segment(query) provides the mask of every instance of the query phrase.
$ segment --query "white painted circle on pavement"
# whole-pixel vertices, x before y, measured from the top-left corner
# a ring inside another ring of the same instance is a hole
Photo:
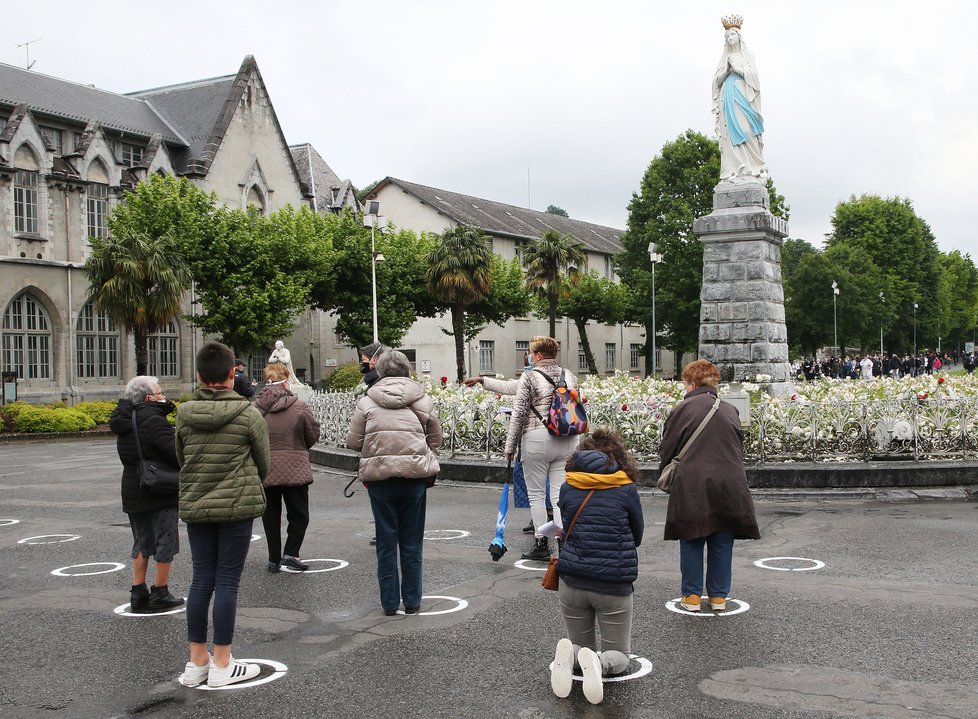
[[[114,613],[121,616],[134,617],[150,617],[168,615],[180,613],[186,611],[186,598],[184,598],[184,605],[170,610],[144,613],[134,613],[130,611],[131,604],[127,603],[119,606],[114,609]]]
[[[449,540],[460,539],[469,536],[470,532],[464,530],[452,529],[434,529],[424,531],[424,540]]]
[[[251,538],[251,542],[257,541],[261,539],[262,539],[262,535],[257,534],[253,534]]]
[[[16,524],[21,521],[17,519],[0,519],[0,527],[10,526]]]
[[[514,566],[525,570],[546,572],[549,564],[549,560],[546,561],[521,559],[514,562]]]
[[[248,658],[249,659],[237,659],[237,661],[247,663],[263,665],[272,669],[272,673],[266,676],[259,676],[253,680],[241,682],[220,687],[210,687],[204,682],[195,689],[210,691],[231,690],[252,687],[271,682],[282,678],[288,670],[287,665],[273,660]]]
[[[284,565],[280,565],[280,570],[287,573],[306,574],[319,573],[333,571],[344,568],[349,565],[348,561],[336,559],[325,558],[321,559],[302,559],[302,563],[329,562],[335,562],[337,566],[333,566],[320,569],[310,569],[302,571],[291,568]]]
[[[628,674],[601,677],[604,683],[627,681],[640,678],[650,673],[652,669],[652,662],[646,658],[635,655],[630,653],[629,658],[638,663],[638,667],[635,671]],[[579,674],[572,674],[572,679],[576,681],[583,681],[583,676]],[[549,667],[552,672],[555,663],[554,662],[552,661]]]
[[[727,609],[721,612],[717,612],[707,609],[702,609],[698,612],[690,612],[678,606],[682,599],[681,597],[669,601],[665,603],[666,608],[673,612],[687,616],[698,617],[730,616],[748,611],[751,607],[748,603],[742,600],[727,598]],[[735,608],[730,608],[731,603],[735,605]]]
[[[48,535],[41,535],[25,538],[18,541],[18,544],[38,545],[43,544],[48,544],[68,542],[80,539],[80,535],[66,534],[52,534]],[[60,539],[54,539],[51,541],[34,541],[37,540],[50,539],[60,537]]]
[[[438,599],[456,602],[456,606],[445,610],[436,610],[420,611],[413,615],[407,616],[428,616],[445,614],[460,611],[468,606],[467,600],[457,598],[448,596],[428,595],[423,595],[421,599]],[[398,609],[397,613],[402,615],[406,614],[403,609]]]
[[[94,562],[67,566],[51,571],[52,575],[68,577],[88,576],[115,572],[124,569],[126,565],[116,562]],[[107,566],[111,568],[98,571],[72,573],[65,571],[74,568],[94,567],[92,566]]]
[[[824,567],[825,563],[819,560],[809,558],[793,557],[771,557],[757,560],[752,564],[761,568],[779,571],[810,571],[820,569]],[[768,562],[780,562],[785,561],[808,562],[813,566],[791,567],[787,567],[769,566]]]

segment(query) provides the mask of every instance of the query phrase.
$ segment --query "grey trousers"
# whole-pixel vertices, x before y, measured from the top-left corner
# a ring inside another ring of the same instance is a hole
[[[610,595],[573,588],[561,580],[558,592],[559,604],[568,637],[574,646],[575,662],[578,649],[583,646],[598,652],[595,629],[596,623],[600,630],[601,642],[600,657],[603,675],[622,673],[629,666],[630,639],[633,608],[633,595]]]

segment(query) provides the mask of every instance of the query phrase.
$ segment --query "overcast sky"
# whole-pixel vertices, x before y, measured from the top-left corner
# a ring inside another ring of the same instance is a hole
[[[978,259],[975,171],[978,166],[978,3],[971,1],[748,0],[695,2],[546,0],[410,0],[289,2],[171,0],[164,4],[109,0],[93,5],[39,0],[6,4],[0,34],[0,62],[25,66],[27,40],[34,71],[121,93],[235,73],[246,54],[255,55],[288,143],[311,142],[338,174],[360,187],[387,176],[540,210],[559,204],[573,217],[624,229],[628,203],[649,163],[664,144],[690,128],[713,135],[710,85],[724,43],[720,17],[732,11],[744,15],[743,39],[755,56],[760,74],[765,125],[765,158],[777,187],[791,205],[790,236],[821,244],[837,202],[862,193],[907,197],[932,228],[942,250],[960,249]]]

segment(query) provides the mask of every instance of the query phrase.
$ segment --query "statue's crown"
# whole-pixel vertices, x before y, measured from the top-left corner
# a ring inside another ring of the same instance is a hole
[[[743,16],[736,14],[730,14],[721,18],[721,22],[726,30],[733,28],[741,29],[743,21]]]

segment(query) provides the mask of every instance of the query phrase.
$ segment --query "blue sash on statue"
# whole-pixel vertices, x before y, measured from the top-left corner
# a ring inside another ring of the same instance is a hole
[[[743,79],[739,74],[729,73],[723,81],[723,105],[729,137],[733,145],[741,145],[748,141],[750,137],[759,135],[763,133],[763,121],[761,115],[754,110],[749,101],[739,87],[738,81]],[[750,135],[741,126],[735,111],[738,107],[742,110],[750,126]]]

